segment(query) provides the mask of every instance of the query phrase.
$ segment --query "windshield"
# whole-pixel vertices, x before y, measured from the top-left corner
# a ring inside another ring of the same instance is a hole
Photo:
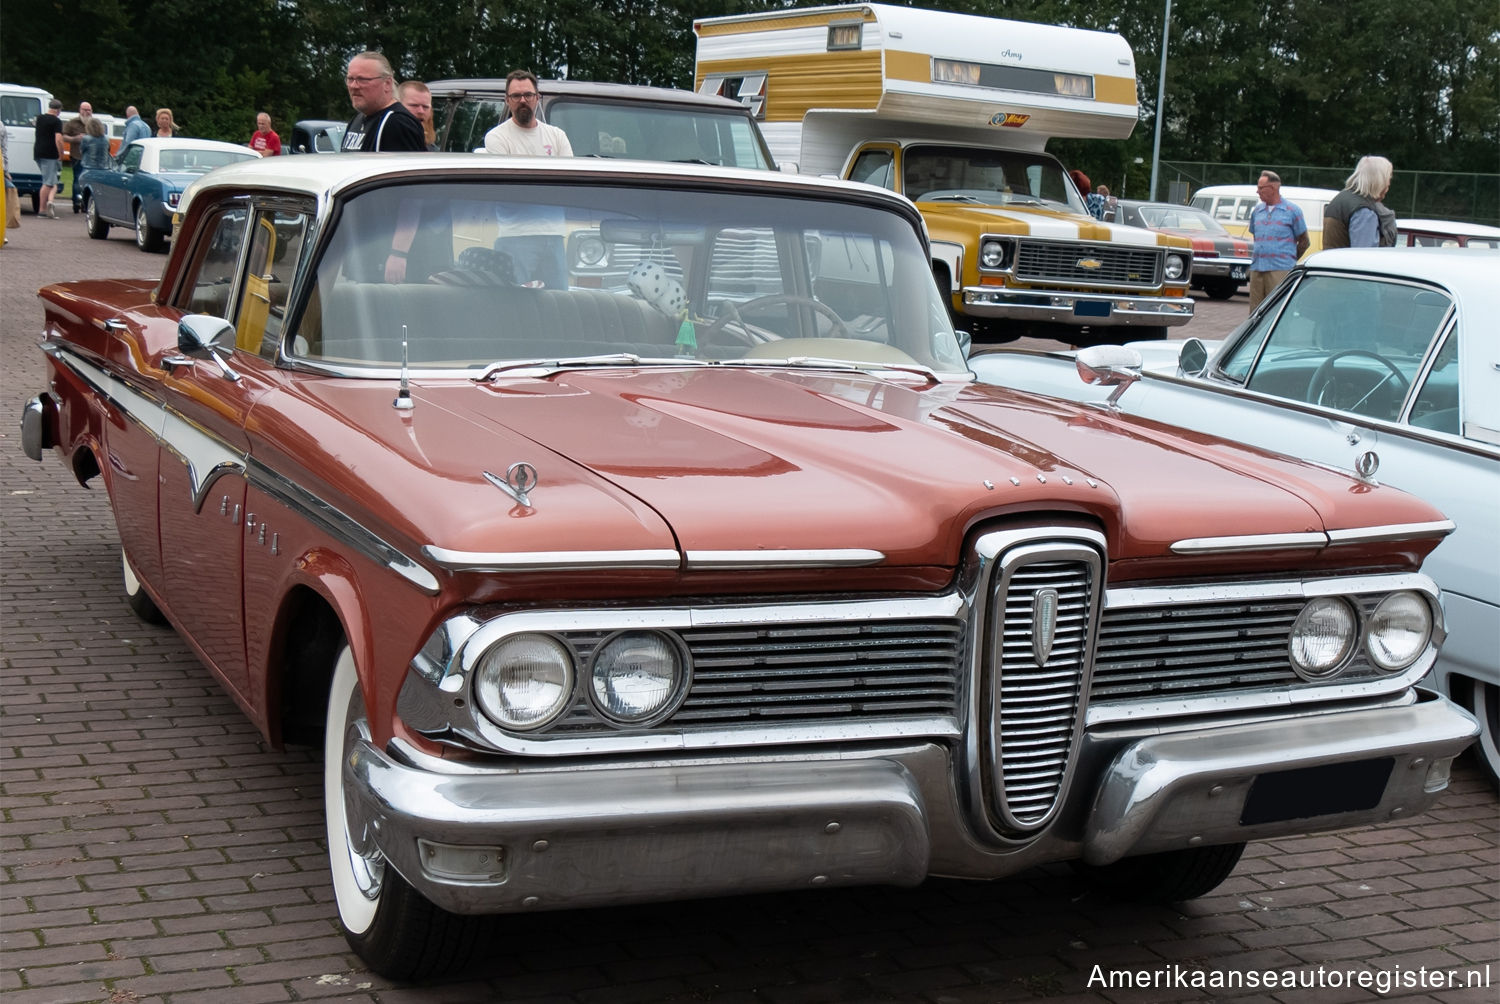
[[[159,168],[160,172],[201,174],[205,174],[212,169],[243,160],[255,159],[259,155],[246,149],[243,153],[232,151],[185,149],[168,149],[159,152]]]
[[[772,169],[773,163],[755,125],[746,113],[725,109],[617,101],[601,101],[562,96],[547,99],[542,118],[565,131],[575,155]],[[465,98],[452,101],[451,124],[446,133],[444,149],[455,152],[481,152],[486,133],[508,116],[502,98]]]
[[[1027,153],[958,146],[914,145],[905,150],[903,162],[904,193],[914,201],[947,201],[994,205],[1027,204],[1059,204],[1083,215],[1087,212],[1082,200],[1066,179],[1063,167],[1056,159],[1045,153]]]
[[[965,364],[918,233],[904,216],[867,206],[816,199],[572,183],[561,185],[470,182],[395,185],[358,195],[342,206],[287,355],[343,369],[400,367],[405,347],[410,367],[485,370],[505,361],[553,363],[587,357],[610,364],[644,359],[715,364],[739,360],[806,365],[808,358],[857,367],[929,368],[941,374],[966,375]]]
[[[1223,227],[1205,213],[1185,207],[1142,206],[1139,210],[1142,220],[1147,227],[1208,234],[1227,234]]]

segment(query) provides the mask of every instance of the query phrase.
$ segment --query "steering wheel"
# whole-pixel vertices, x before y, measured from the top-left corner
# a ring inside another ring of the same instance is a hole
[[[755,340],[749,331],[742,317],[742,313],[752,313],[769,306],[781,304],[807,307],[829,319],[833,323],[832,338],[851,338],[852,334],[844,320],[829,306],[813,298],[798,295],[777,293],[763,296],[743,302],[737,306],[731,301],[723,301],[725,310],[698,336],[706,342],[725,329],[731,320],[741,328],[737,339],[747,344],[753,344]]]
[[[1326,358],[1312,374],[1305,397],[1307,402],[1330,407],[1341,407],[1341,410],[1356,411],[1381,387],[1393,377],[1399,392],[1399,399],[1404,399],[1409,382],[1402,372],[1389,359],[1375,352],[1362,349],[1347,349],[1335,353]],[[1361,357],[1376,361],[1388,369],[1388,374],[1381,377],[1356,401],[1346,407],[1334,403],[1325,405],[1325,398],[1334,381],[1334,371],[1338,361],[1348,357]]]

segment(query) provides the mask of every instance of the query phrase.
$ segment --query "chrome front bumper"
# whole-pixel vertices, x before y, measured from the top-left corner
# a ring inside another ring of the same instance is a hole
[[[1218,278],[1229,277],[1233,268],[1240,269],[1239,280],[1248,281],[1248,273],[1251,262],[1251,258],[1234,258],[1221,257],[1217,258],[1194,258],[1192,276],[1195,281],[1203,277]]]
[[[443,772],[445,762],[412,754],[399,759],[368,745],[356,746],[344,765],[346,787],[390,863],[428,899],[455,913],[483,913],[580,907],[826,886],[878,884],[915,885],[929,874],[992,879],[1047,861],[1079,858],[1101,865],[1131,855],[1410,818],[1427,807],[1447,785],[1449,765],[1477,734],[1475,719],[1444,698],[1423,691],[1412,703],[1136,736],[1088,735],[1063,815],[1037,838],[1007,846],[985,841],[970,817],[951,751],[935,742],[842,752],[834,759],[759,756],[756,760],[522,771]],[[1348,795],[1343,778],[1358,775],[1366,794]]]
[[[982,286],[965,288],[963,292],[963,313],[976,317],[1009,319],[1084,326],[1179,326],[1187,323],[1193,318],[1194,302],[1190,296],[1139,296],[1126,293],[1087,293]]]

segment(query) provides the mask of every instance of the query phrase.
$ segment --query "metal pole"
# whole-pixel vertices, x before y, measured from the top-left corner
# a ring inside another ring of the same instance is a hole
[[[1170,21],[1171,0],[1166,0],[1165,6],[1157,100],[1149,199],[1154,202],[1157,198],[1157,186],[1162,128],[1164,117],[1164,99],[1168,52],[1168,41]]]

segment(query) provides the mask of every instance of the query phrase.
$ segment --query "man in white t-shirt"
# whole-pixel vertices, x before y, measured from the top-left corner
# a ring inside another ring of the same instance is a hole
[[[540,97],[536,77],[527,70],[515,70],[508,75],[506,83],[506,102],[510,114],[506,120],[486,133],[484,146],[487,153],[500,155],[572,157],[573,153],[568,137],[562,130],[539,120],[537,110]]]

